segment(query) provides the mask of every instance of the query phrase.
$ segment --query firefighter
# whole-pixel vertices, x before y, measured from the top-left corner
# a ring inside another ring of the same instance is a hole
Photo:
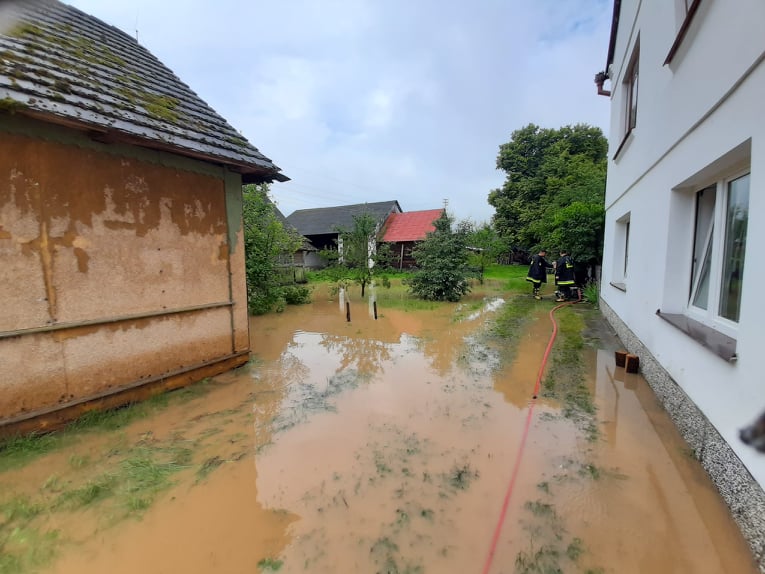
[[[556,301],[560,302],[572,299],[571,287],[575,286],[574,262],[570,255],[564,250],[560,250],[560,257],[555,263],[555,282],[558,289],[556,292],[557,297]]]
[[[532,256],[528,273],[526,279],[528,281],[532,284],[533,290],[534,299],[541,300],[540,289],[542,284],[547,282],[547,270],[552,268],[545,258],[546,256],[546,250],[542,249],[537,254]]]

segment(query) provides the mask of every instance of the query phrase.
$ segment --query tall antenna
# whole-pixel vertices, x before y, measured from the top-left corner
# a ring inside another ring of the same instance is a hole
[[[449,200],[448,198],[444,198],[443,201],[443,206],[445,210],[448,208]]]
[[[138,42],[138,11],[136,11],[135,31],[135,37],[137,44]]]

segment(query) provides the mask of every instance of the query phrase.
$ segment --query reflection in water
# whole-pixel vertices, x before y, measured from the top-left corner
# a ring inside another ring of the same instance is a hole
[[[258,455],[260,501],[268,508],[284,508],[302,517],[290,527],[293,541],[283,554],[285,572],[470,572],[483,562],[514,459],[529,397],[550,330],[543,311],[520,340],[514,363],[497,369],[496,353],[469,336],[479,324],[472,315],[462,323],[434,313],[422,313],[423,321],[408,322],[388,309],[380,322],[389,330],[376,339],[375,326],[355,321],[354,330],[319,334],[296,334],[301,359],[320,395],[330,398],[296,425],[277,435],[273,444]],[[596,394],[603,431],[600,442],[590,444],[551,402],[539,405],[494,564],[497,572],[513,570],[519,559],[563,541],[563,571],[603,568],[615,572],[753,572],[751,558],[726,509],[697,463],[682,453],[683,444],[639,376],[616,372],[609,352],[593,354],[593,375],[588,385]],[[343,372],[349,375],[341,392],[327,395],[322,383]],[[282,412],[295,408],[306,395],[297,391],[282,403]],[[417,324],[418,333],[405,335],[391,326]],[[545,511],[554,519],[543,521],[533,513]],[[579,555],[575,562],[564,554]],[[363,371],[369,378],[355,379]]]

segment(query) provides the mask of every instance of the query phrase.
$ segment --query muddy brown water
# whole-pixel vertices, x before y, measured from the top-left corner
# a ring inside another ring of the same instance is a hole
[[[231,573],[264,571],[334,573],[482,573],[518,450],[533,386],[550,331],[545,301],[515,344],[512,362],[476,337],[501,302],[489,299],[481,309],[450,306],[439,311],[403,311],[380,308],[377,321],[366,303],[352,300],[352,322],[338,300],[325,300],[250,321],[254,360],[246,367],[216,377],[208,394],[133,423],[120,436],[127,443],[146,437],[203,437],[195,461],[211,457],[223,462],[201,481],[191,472],[184,473],[139,517],[109,522],[99,506],[44,519],[62,534],[57,556],[46,573]],[[722,501],[640,375],[628,375],[613,365],[613,341],[600,339],[601,349],[585,349],[588,381],[597,409],[598,439],[590,442],[554,401],[540,399],[534,410],[527,443],[490,572],[690,572],[755,572],[751,555]],[[72,471],[72,457],[107,449],[112,439],[99,433],[0,477],[2,492],[33,493],[53,475],[61,477]]]

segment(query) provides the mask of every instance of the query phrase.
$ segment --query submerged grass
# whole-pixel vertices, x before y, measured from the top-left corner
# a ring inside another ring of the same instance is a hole
[[[595,407],[591,391],[585,384],[584,367],[582,352],[585,345],[583,334],[585,323],[583,314],[588,312],[568,305],[556,314],[559,329],[548,370],[543,382],[543,395],[560,400],[563,405],[563,415],[572,420],[585,432],[588,439],[593,441],[600,435],[595,418]]]
[[[186,439],[179,429],[160,438],[150,430],[132,439],[126,429],[132,423],[157,414],[170,405],[180,405],[205,395],[212,388],[206,380],[186,388],[111,411],[89,413],[56,433],[10,437],[0,442],[0,473],[11,473],[45,456],[75,445],[86,436],[103,436],[106,440],[99,451],[78,449],[56,464],[60,474],[53,474],[33,491],[21,493],[3,490],[0,494],[0,574],[23,574],[44,568],[54,557],[59,546],[66,541],[66,531],[50,530],[47,525],[50,517],[75,512],[92,512],[98,521],[98,528],[111,526],[129,517],[140,517],[162,493],[175,483],[177,475],[187,469],[198,467],[197,476],[204,477],[217,467],[220,456],[194,463],[194,449],[200,448],[208,434],[197,427],[194,439]],[[190,424],[199,424],[198,420],[190,420]]]
[[[0,440],[0,472],[22,467],[40,457],[75,442],[83,433],[98,432],[109,432],[123,429],[134,422],[148,417],[168,407],[170,403],[186,402],[204,396],[210,389],[209,378],[198,382],[178,390],[158,395],[138,403],[132,403],[122,407],[105,411],[91,411],[72,422],[63,430],[51,433],[13,436]],[[74,469],[89,465],[89,457],[74,455],[70,460],[70,464]]]

